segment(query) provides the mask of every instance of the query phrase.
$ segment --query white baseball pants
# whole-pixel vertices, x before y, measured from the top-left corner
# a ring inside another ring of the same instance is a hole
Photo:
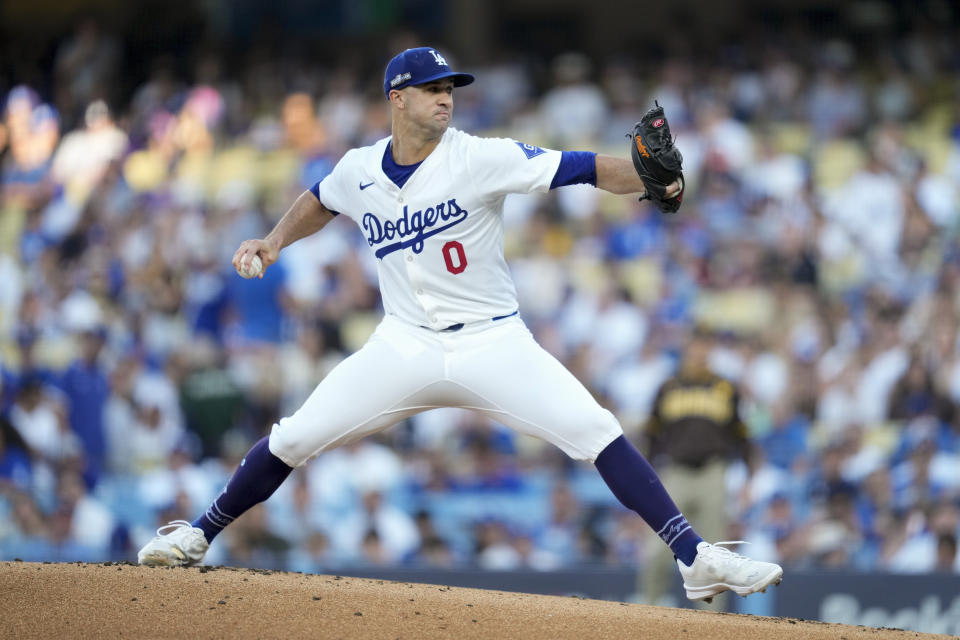
[[[366,344],[334,368],[293,415],[282,419],[273,428],[268,443],[271,452],[293,468],[302,465],[320,453],[357,440],[422,411],[442,407],[459,407],[473,410],[519,432],[541,438],[559,447],[573,459],[594,461],[601,451],[623,431],[613,414],[599,405],[583,385],[558,361],[537,343],[519,316],[469,324],[457,331],[437,332],[386,315]]]

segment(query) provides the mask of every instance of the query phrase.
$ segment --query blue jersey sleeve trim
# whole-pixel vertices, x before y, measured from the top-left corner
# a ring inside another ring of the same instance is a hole
[[[550,189],[577,184],[589,184],[595,187],[597,182],[596,171],[596,153],[580,151],[563,151],[560,162],[554,177],[550,185]]]
[[[320,204],[332,214],[335,216],[341,215],[339,212],[331,209],[324,204],[320,198],[319,193],[319,188],[320,182],[316,182],[309,190],[316,198]]]

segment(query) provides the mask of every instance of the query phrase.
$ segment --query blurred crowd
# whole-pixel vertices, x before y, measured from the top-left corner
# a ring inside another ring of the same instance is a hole
[[[960,168],[960,50],[956,39],[937,31],[900,35],[869,56],[851,42],[804,37],[736,48],[708,62],[672,56],[657,68],[627,56],[598,60],[570,52],[538,66],[526,55],[472,67],[478,82],[455,92],[454,127],[556,148],[594,150],[626,157],[625,133],[655,98],[664,106],[685,161],[687,196],[679,214],[667,217],[630,197],[611,196],[586,186],[508,198],[506,251],[521,298],[521,315],[542,344],[564,362],[621,421],[629,437],[643,449],[645,424],[657,388],[674,370],[692,331],[711,334],[710,367],[738,387],[751,446],[726,475],[732,537],[753,541],[752,555],[787,565],[906,572],[957,571],[960,504],[960,243],[957,238]],[[109,102],[123,51],[94,24],[84,24],[55,51],[51,92],[11,82],[3,101],[0,153],[0,557],[42,560],[130,559],[160,523],[201,514],[252,443],[294,410],[337,363],[364,342],[381,316],[375,260],[348,219],[288,248],[262,280],[241,280],[229,262],[241,240],[264,235],[300,193],[328,173],[345,150],[389,135],[389,118],[378,75],[360,75],[350,63],[260,58],[227,68],[216,55],[201,55],[188,77],[159,57],[128,100]],[[231,525],[208,555],[209,562],[318,571],[346,564],[548,569],[590,562],[643,567],[653,553],[666,552],[637,516],[618,505],[590,465],[570,462],[558,450],[456,409],[418,415],[374,438],[328,453],[295,472],[274,497]]]

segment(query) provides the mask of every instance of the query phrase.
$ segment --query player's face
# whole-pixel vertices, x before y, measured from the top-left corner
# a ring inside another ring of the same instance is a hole
[[[453,91],[454,85],[452,79],[443,79],[420,85],[408,87],[405,91],[407,117],[425,129],[442,134],[449,124],[452,117],[453,105]]]

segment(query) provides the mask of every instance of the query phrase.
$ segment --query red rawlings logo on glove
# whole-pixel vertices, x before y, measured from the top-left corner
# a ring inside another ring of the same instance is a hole
[[[652,127],[657,128],[662,127],[664,123],[665,122],[663,118],[658,118],[651,123]]]

